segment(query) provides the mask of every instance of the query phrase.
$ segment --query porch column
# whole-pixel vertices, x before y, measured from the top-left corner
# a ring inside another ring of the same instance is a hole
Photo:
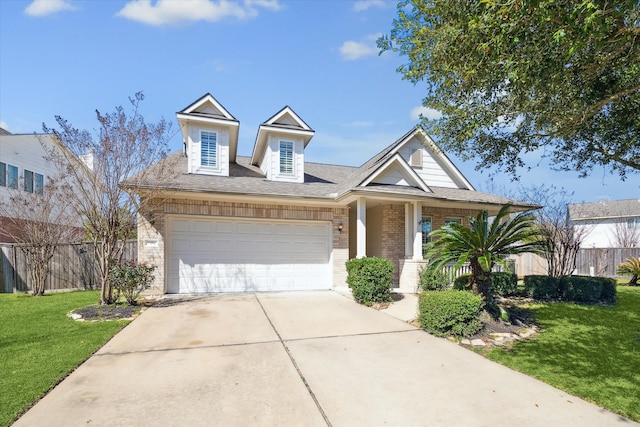
[[[422,208],[420,202],[413,202],[413,218],[412,224],[415,230],[413,238],[413,254],[412,259],[417,260],[423,259],[422,252],[422,227],[418,223],[422,218]]]
[[[366,257],[366,200],[363,198],[358,198],[356,204],[357,202],[357,216],[356,221],[357,243],[357,250],[356,257],[361,258]]]
[[[413,218],[413,210],[411,204],[407,202],[404,206],[405,210],[405,258],[411,258],[413,253],[413,229],[412,224],[414,223]]]

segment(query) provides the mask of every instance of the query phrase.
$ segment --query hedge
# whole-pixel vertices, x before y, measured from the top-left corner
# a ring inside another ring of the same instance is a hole
[[[419,320],[422,328],[433,335],[440,336],[454,335],[459,336],[470,336],[481,330],[483,325],[480,319],[480,315],[484,305],[483,298],[467,291],[453,290],[445,290],[443,291],[426,291],[421,293],[419,299]]]
[[[505,272],[492,272],[491,277],[491,285],[493,292],[501,296],[507,296],[514,295],[517,290],[517,286],[518,278],[515,273]]]
[[[557,298],[559,295],[559,279],[549,276],[535,275],[524,276],[524,282],[525,292],[531,297],[535,299],[548,299]]]
[[[617,294],[616,287],[616,280],[609,278],[585,276],[566,276],[558,279],[548,276],[531,275],[524,278],[525,292],[534,299],[559,299],[570,302],[593,303],[599,302],[608,303],[615,303]]]
[[[347,282],[352,291],[353,296],[356,302],[367,305],[377,302],[387,302],[391,301],[390,291],[392,283],[392,279],[394,268],[390,260],[376,257],[366,257],[364,258],[355,258],[346,262],[346,267],[348,275]]]

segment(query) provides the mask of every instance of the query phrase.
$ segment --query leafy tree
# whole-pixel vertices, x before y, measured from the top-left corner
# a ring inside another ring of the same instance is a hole
[[[78,220],[78,215],[63,203],[68,185],[62,180],[46,177],[46,183],[41,190],[27,191],[23,189],[6,189],[9,193],[8,203],[0,203],[0,216],[6,217],[0,223],[0,231],[11,238],[25,257],[29,274],[32,294],[37,297],[45,294],[46,281],[50,271],[50,261],[53,257],[57,246],[62,243],[70,243],[82,241],[82,229]]]
[[[400,3],[390,34],[377,40],[381,51],[392,50],[408,58],[408,62],[397,69],[404,78],[414,83],[425,81],[428,93],[422,104],[443,113],[440,119],[423,121],[430,133],[440,137],[439,144],[466,160],[478,159],[477,169],[497,165],[516,176],[518,167],[524,166],[523,155],[532,153],[548,158],[560,170],[576,170],[585,177],[594,166],[602,165],[616,171],[624,179],[629,172],[637,173],[640,169],[640,3],[636,0],[621,0],[610,2],[599,0],[572,0],[558,1],[496,0],[452,1],[406,0]]]
[[[484,296],[487,302],[492,302],[491,287],[491,274],[495,263],[507,268],[507,255],[529,252],[538,253],[542,250],[538,231],[534,226],[534,216],[530,213],[521,213],[510,218],[510,205],[504,205],[494,219],[490,222],[487,210],[480,212],[476,218],[469,217],[470,228],[454,223],[445,226],[430,233],[434,239],[429,245],[425,257],[428,261],[428,269],[440,270],[447,264],[454,263],[453,271],[457,270],[464,264],[469,262],[472,271],[470,279],[473,292]]]
[[[169,140],[171,136],[171,125],[163,119],[154,124],[146,122],[139,111],[139,106],[145,96],[139,91],[134,98],[129,98],[133,110],[129,115],[122,106],[116,107],[114,111],[104,114],[96,110],[99,127],[95,133],[74,128],[68,121],[59,116],[55,118],[60,129],[50,129],[44,124],[45,132],[53,134],[68,150],[50,153],[51,159],[72,185],[66,196],[69,204],[84,216],[87,230],[94,248],[101,284],[100,303],[105,304],[114,303],[114,290],[109,273],[114,263],[122,261],[123,246],[120,241],[129,238],[136,228],[136,217],[141,205],[152,205],[154,199],[158,200],[158,191],[150,190],[136,194],[129,193],[119,184],[125,179],[133,185],[142,182],[156,182],[160,184],[170,181],[173,175],[173,165],[169,162],[161,162],[154,168],[148,167],[166,157]],[[92,180],[87,180],[81,168],[69,168],[69,158],[84,157],[93,168]]]

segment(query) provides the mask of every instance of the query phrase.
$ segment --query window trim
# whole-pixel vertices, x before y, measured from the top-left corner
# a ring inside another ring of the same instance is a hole
[[[7,164],[3,162],[0,162],[0,187],[6,187],[7,185]]]
[[[11,189],[18,190],[19,188],[19,168],[16,166],[9,164],[7,164],[7,174],[6,187]],[[11,174],[11,171],[15,171],[15,174]]]
[[[30,170],[24,169],[23,180],[23,191],[31,193],[35,192],[34,191],[34,172]]]
[[[431,215],[425,215],[423,214],[421,219],[420,224],[422,235],[422,251],[423,259],[426,253],[425,249],[425,245],[426,245],[432,241],[433,240],[429,237],[429,233],[433,230],[433,220]],[[424,232],[424,228],[423,224],[428,221],[430,230],[428,234]]]
[[[279,140],[278,142],[279,174],[285,176],[295,176],[296,171],[295,164],[295,142],[290,140]],[[283,171],[283,166],[287,165],[282,161],[286,162],[287,159],[283,157],[283,146],[290,146],[290,171],[284,170]]]
[[[200,157],[199,168],[209,170],[219,170],[219,145],[218,140],[219,134],[217,131],[209,130],[200,130],[200,136],[199,147]],[[210,136],[208,135],[213,135],[214,141],[213,147],[214,147],[213,159],[213,164],[203,164],[203,159],[206,158],[210,160],[210,156],[203,156],[205,134],[206,134],[207,146],[210,148],[211,141],[209,140]]]
[[[461,225],[462,225],[462,217],[458,217],[450,216],[444,218],[444,226],[454,223]]]
[[[34,193],[38,194],[39,195],[43,195],[44,193],[44,174],[34,173]]]

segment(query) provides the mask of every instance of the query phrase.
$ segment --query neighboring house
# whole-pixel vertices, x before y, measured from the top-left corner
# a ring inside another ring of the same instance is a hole
[[[515,210],[526,210],[534,206],[477,191],[420,127],[416,127],[359,167],[305,162],[305,150],[315,133],[288,105],[259,126],[251,158],[237,155],[239,122],[209,93],[176,114],[185,143],[185,152],[170,155],[178,157],[176,179],[169,185],[161,186],[162,197],[152,202],[153,207],[143,212],[138,221],[139,260],[157,265],[155,291],[165,293],[224,292],[327,289],[345,285],[347,260],[354,257],[375,256],[391,259],[395,267],[394,286],[414,292],[428,232],[450,222],[467,223],[468,217],[485,208],[494,215],[504,203],[512,203]],[[133,191],[158,190],[158,183],[147,182]]]
[[[591,248],[640,247],[640,198],[614,201],[601,201],[592,203],[570,204],[568,208],[569,221],[574,225],[578,233],[583,233],[585,237],[582,242],[581,248]]]
[[[0,128],[0,203],[5,204],[9,203],[11,191],[23,191],[35,193],[42,193],[50,177],[58,175],[57,167],[46,159],[48,150],[52,148],[60,149],[60,145],[49,134],[12,134]],[[7,235],[3,234],[0,226],[0,243],[13,243],[13,239]],[[7,224],[8,219],[0,214],[0,222]],[[78,218],[77,227],[83,227],[82,220]],[[64,205],[63,200],[60,205]],[[15,232],[20,230],[12,230]]]

